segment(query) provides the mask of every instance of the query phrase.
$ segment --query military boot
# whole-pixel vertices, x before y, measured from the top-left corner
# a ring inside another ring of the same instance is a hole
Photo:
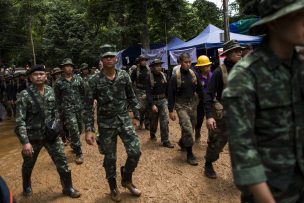
[[[61,182],[63,188],[62,193],[66,195],[71,197],[72,198],[79,198],[81,195],[79,191],[73,188],[72,184],[71,173],[72,172],[61,172],[59,173]]]
[[[196,129],[195,132],[195,142],[198,143],[200,142],[201,136],[201,132],[200,134],[201,129]]]
[[[31,174],[22,174],[23,184],[23,195],[26,196],[31,196],[32,194],[31,179]]]
[[[76,164],[80,165],[81,164],[84,162],[84,159],[81,148],[79,146],[79,148],[75,150],[76,156],[75,160]]]
[[[216,179],[217,177],[217,175],[213,167],[213,166],[212,162],[207,162],[206,160],[205,166],[205,170],[204,172],[206,177],[213,179]]]
[[[136,187],[132,182],[132,173],[125,173],[124,171],[124,167],[121,167],[121,176],[122,178],[121,183],[123,187],[128,189],[131,193],[132,195],[140,197],[139,196],[141,195],[141,191],[138,189]]]
[[[112,178],[108,179],[108,182],[110,187],[111,195],[111,199],[116,202],[120,202],[121,201],[120,190],[119,192],[117,185],[116,180],[115,178]]]
[[[192,165],[193,166],[197,166],[198,164],[198,162],[192,151],[192,147],[188,147],[186,148],[187,150],[187,160],[188,164]]]

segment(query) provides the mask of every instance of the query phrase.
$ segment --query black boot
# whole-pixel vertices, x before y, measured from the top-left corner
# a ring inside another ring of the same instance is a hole
[[[192,151],[192,147],[188,147],[186,148],[187,150],[187,161],[190,165],[197,166],[198,164],[198,162]]]
[[[26,196],[31,196],[32,194],[31,179],[31,174],[22,174],[23,184],[23,195]]]
[[[72,185],[71,172],[60,172],[59,175],[60,175],[61,183],[63,188],[62,193],[73,198],[79,198],[81,194],[80,194],[78,190],[74,189]]]
[[[141,195],[141,191],[138,189],[136,187],[132,182],[132,173],[125,173],[124,171],[124,167],[121,167],[121,175],[122,179],[121,182],[122,186],[126,188],[130,191],[132,195],[136,196],[140,196]]]
[[[115,178],[112,178],[108,179],[108,182],[110,187],[111,195],[111,199],[116,202],[120,202],[121,201],[120,192],[118,189],[117,185],[116,180]]]
[[[213,167],[213,166],[212,162],[210,162],[206,161],[205,164],[205,172],[204,172],[206,177],[213,179],[216,179],[217,177],[217,175]]]

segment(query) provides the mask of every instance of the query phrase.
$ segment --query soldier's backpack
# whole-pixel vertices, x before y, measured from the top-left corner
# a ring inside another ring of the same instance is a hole
[[[182,82],[181,77],[181,73],[180,66],[176,71],[176,78],[177,84],[177,88],[180,89]],[[191,75],[192,79],[192,83],[195,85],[197,85],[197,79],[196,75],[192,69],[189,69],[189,71]]]
[[[224,89],[227,85],[228,77],[228,72],[225,64],[224,64],[220,65],[220,66],[222,74],[222,80],[224,85]]]
[[[138,83],[140,72],[140,68],[141,67],[137,66],[136,71],[136,82],[135,83],[136,87],[138,87],[142,88],[143,86],[143,85]],[[150,75],[151,75],[151,71],[149,67],[147,66],[146,65],[147,70],[147,74]]]
[[[223,106],[220,102],[215,99],[213,107],[213,117],[217,120],[219,120],[223,118]],[[220,65],[220,67],[222,74],[222,79],[224,87],[224,89],[227,85],[228,77],[228,72],[225,64],[221,64],[223,65]]]
[[[151,89],[153,89],[156,83],[154,78],[154,74],[151,72],[149,73],[150,77]],[[167,83],[167,81],[165,73],[161,72],[161,73],[164,83]]]

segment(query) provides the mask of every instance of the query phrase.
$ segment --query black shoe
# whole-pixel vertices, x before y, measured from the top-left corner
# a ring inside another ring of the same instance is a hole
[[[31,196],[32,194],[31,179],[31,175],[22,175],[23,183],[23,195],[26,196]]]
[[[193,154],[187,154],[187,160],[188,164],[189,164],[193,166],[197,166],[198,164],[198,162],[196,158]]]
[[[186,149],[183,144],[181,138],[178,143],[178,145],[179,145],[181,149],[179,149],[183,152],[187,151],[186,150]]]
[[[66,195],[71,197],[72,198],[79,198],[81,195],[79,191],[74,188],[73,187],[72,185],[71,172],[61,172],[59,173],[61,182],[63,188],[62,193]]]
[[[132,195],[139,197],[141,195],[141,191],[132,183],[132,173],[125,173],[124,171],[124,167],[121,167],[121,174],[122,180],[121,178],[121,183],[123,187],[128,189]]]
[[[165,142],[163,143],[163,147],[170,148],[174,148],[174,145],[171,144],[170,141]]]
[[[155,135],[151,135],[150,138],[151,141],[156,141],[157,139]]]
[[[150,130],[150,125],[149,124],[145,124],[145,128],[146,130]]]
[[[205,165],[205,170],[204,172],[206,177],[213,179],[216,179],[217,177],[217,175],[213,167],[213,166],[212,162],[206,162]]]

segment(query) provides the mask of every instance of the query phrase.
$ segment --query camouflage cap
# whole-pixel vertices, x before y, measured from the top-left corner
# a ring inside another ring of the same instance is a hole
[[[221,53],[221,56],[226,54],[228,52],[234,49],[241,48],[245,48],[243,47],[242,47],[238,41],[236,40],[231,40],[227,41],[225,44],[224,42],[223,49],[223,53]]]
[[[89,69],[89,67],[87,63],[82,63],[80,67],[80,70]]]
[[[155,58],[157,59],[154,59],[150,65],[150,66],[154,67],[154,66],[159,64],[163,64],[163,62],[159,59]]]
[[[63,67],[67,65],[70,65],[74,67],[74,65],[72,61],[73,60],[69,58],[65,58],[64,60],[63,58],[63,61],[61,65],[59,66]]]
[[[273,21],[284,16],[288,15],[288,14],[296,12],[302,9],[304,9],[304,0],[260,0],[255,3],[256,5],[257,6],[251,8],[256,9],[258,10],[258,14],[262,17],[261,20],[260,20],[251,26],[251,31],[256,34],[263,34],[264,31],[262,31],[265,24]]]
[[[101,55],[101,58],[104,58],[108,56],[117,56],[117,53],[112,51],[108,51],[110,52],[107,52]]]
[[[58,67],[56,67],[52,69],[51,75],[54,75],[58,73],[62,73],[62,70]]]

